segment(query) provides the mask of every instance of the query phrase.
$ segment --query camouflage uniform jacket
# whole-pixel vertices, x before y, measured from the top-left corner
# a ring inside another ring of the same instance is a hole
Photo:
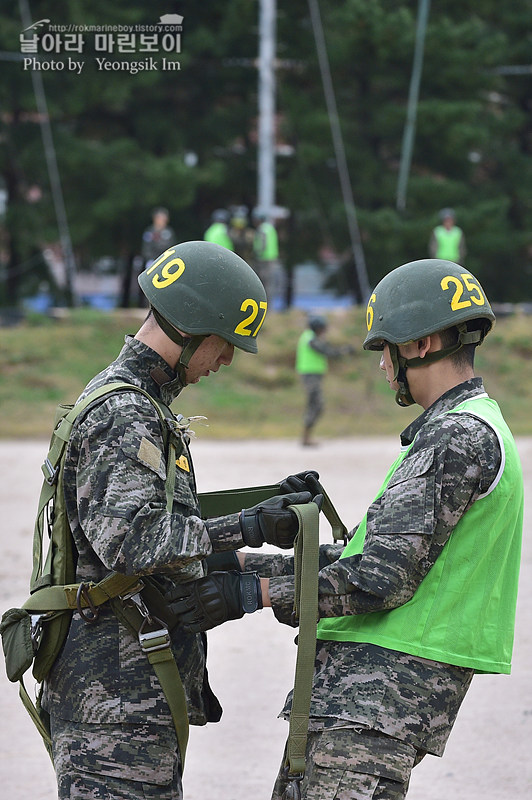
[[[161,425],[151,402],[139,393],[123,391],[95,402],[76,424],[69,443],[65,465],[65,496],[71,529],[77,552],[77,581],[98,581],[112,570],[124,573],[155,576],[164,591],[171,591],[173,584],[204,576],[202,561],[213,549],[206,525],[200,518],[194,474],[186,437],[182,437],[185,460],[177,469],[172,513],[167,512],[165,490],[166,458]],[[62,719],[85,723],[157,722],[171,724],[170,712],[159,683],[135,636],[120,623],[110,608],[102,606],[97,624],[86,624],[75,612],[66,643],[47,680],[43,703],[49,712]],[[168,406],[182,388],[174,372],[160,356],[141,342],[129,336],[118,358],[87,385],[82,397],[100,385],[119,380],[139,385]],[[177,625],[172,632],[173,649],[186,693],[190,722],[200,725],[220,717],[221,710],[208,685],[206,670],[206,636],[185,633]],[[231,549],[242,546],[241,534],[224,529],[214,548]]]
[[[434,448],[434,458],[429,469],[412,469],[412,480],[401,483],[401,496],[393,498],[393,486],[368,508],[366,540],[363,553],[339,560],[342,548],[334,545],[321,545],[319,584],[319,608],[321,617],[340,616],[394,608],[408,601],[434,563],[458,521],[479,496],[487,490],[497,475],[501,457],[497,436],[486,423],[470,415],[449,415],[444,413],[465,400],[484,392],[481,378],[474,378],[448,391],[402,432],[401,441],[405,447],[417,437],[407,457],[413,464],[425,448]],[[472,670],[435,662],[368,644],[320,641],[317,652],[311,710],[311,729],[362,725],[409,742],[420,750],[441,755],[461,703],[472,678]],[[270,577],[270,595],[274,612],[279,620],[289,624],[293,601],[292,560],[280,556],[246,555],[245,570],[256,569]],[[283,713],[289,711],[289,699]]]

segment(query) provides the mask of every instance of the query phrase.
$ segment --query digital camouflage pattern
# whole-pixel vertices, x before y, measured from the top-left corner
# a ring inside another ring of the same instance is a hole
[[[54,747],[54,761],[58,776],[58,800],[92,800],[105,797],[117,800],[182,800],[183,795],[179,769],[179,759],[175,729],[149,725],[87,725],[56,720],[52,728]],[[102,778],[106,788],[102,791]]]
[[[64,477],[66,507],[78,556],[76,581],[98,581],[111,571],[152,576],[163,594],[171,594],[176,584],[204,576],[203,559],[215,549],[233,549],[243,546],[237,514],[213,523],[211,531],[200,517],[195,479],[186,429],[175,431],[178,456],[172,513],[166,511],[166,455],[161,424],[151,402],[137,392],[122,391],[95,402],[77,421],[67,449]],[[96,736],[100,725],[116,725],[116,736],[120,742],[120,725],[156,725],[162,737],[176,736],[169,708],[155,673],[139,645],[138,638],[122,625],[108,606],[103,605],[96,624],[87,624],[74,612],[67,640],[44,685],[43,705],[55,724],[89,725],[86,734]],[[129,336],[117,360],[91,381],[81,397],[103,384],[119,380],[136,384],[168,406],[183,388],[176,375],[155,351]],[[207,682],[205,634],[188,634],[177,626],[171,631],[172,646],[186,695],[190,724],[202,725],[219,719],[222,711]]]
[[[301,785],[302,798],[306,800],[322,800],[330,798],[337,800],[401,800],[406,796],[411,770],[422,759],[411,745],[385,736],[376,731],[360,728],[338,728],[319,733],[310,733],[307,740],[306,757],[307,767]],[[272,800],[282,800],[288,780],[281,766],[273,791]]]
[[[502,456],[496,434],[487,424],[470,414],[450,415],[444,413],[463,401],[485,392],[480,378],[472,378],[445,394],[401,433],[403,447],[415,442],[400,467],[403,479],[399,486],[392,485],[368,508],[366,540],[363,553],[339,560],[343,547],[336,545],[321,546],[318,588],[320,617],[333,617],[392,608],[407,603],[435,561],[461,517],[496,478]],[[413,747],[420,758],[426,752],[441,756],[459,708],[472,679],[472,670],[426,660],[373,645],[348,642],[319,641],[317,648],[309,730],[317,734],[338,729],[370,729]],[[270,597],[275,615],[280,621],[290,625],[293,602],[293,558],[245,553],[245,568],[270,578]],[[350,794],[348,790],[337,797],[396,797],[392,794]],[[305,799],[337,795],[313,788]],[[358,769],[358,745],[349,757],[350,769]],[[281,715],[288,719],[291,698],[290,694]]]

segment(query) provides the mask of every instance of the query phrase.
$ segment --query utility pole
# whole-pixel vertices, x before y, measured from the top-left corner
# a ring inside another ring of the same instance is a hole
[[[275,203],[275,58],[276,26],[276,0],[259,0],[260,7],[259,14],[259,36],[258,87],[259,101],[258,146],[257,206],[271,219]]]

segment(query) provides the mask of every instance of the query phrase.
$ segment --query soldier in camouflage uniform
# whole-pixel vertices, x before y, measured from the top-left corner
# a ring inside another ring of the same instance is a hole
[[[368,303],[365,349],[382,351],[380,364],[400,406],[418,403],[424,412],[401,433],[402,450],[361,523],[351,533],[347,546],[320,545],[318,641],[311,701],[306,770],[300,786],[287,788],[286,770],[280,769],[272,799],[301,797],[305,800],[398,800],[405,797],[412,768],[428,753],[441,757],[458,712],[475,672],[510,673],[522,527],[523,481],[515,443],[495,401],[488,398],[481,379],[473,371],[474,350],[492,326],[494,314],[477,279],[454,263],[440,260],[422,260],[394,269],[378,284]],[[241,567],[270,576],[268,587],[262,585],[263,606],[271,605],[278,620],[291,625],[294,585],[292,558],[280,555],[239,554]],[[189,586],[179,608],[188,631],[210,628],[214,574]],[[301,473],[286,479],[285,489],[318,491],[317,473]],[[289,718],[291,699],[289,694],[282,716]],[[206,610],[203,598],[210,590],[210,607]]]
[[[167,510],[165,445],[159,417],[148,399],[136,391],[122,390],[94,402],[79,416],[68,445],[64,475],[66,507],[77,555],[77,582],[99,581],[111,571],[153,578],[164,600],[171,598],[180,584],[206,574],[216,553],[269,543],[290,549],[297,531],[297,520],[289,505],[310,500],[309,492],[281,496],[245,512],[245,529],[238,514],[203,521],[201,517],[185,419],[169,422],[179,443],[172,511]],[[182,765],[172,717],[159,682],[136,637],[115,615],[109,605],[102,605],[93,625],[74,612],[66,644],[46,680],[42,705],[50,715],[54,759],[60,798],[151,798],[179,800],[182,796],[181,777]],[[119,357],[91,381],[81,396],[102,385],[117,381],[134,384],[169,406],[185,386],[231,363],[235,346],[252,353],[257,352],[256,336],[267,309],[265,290],[252,269],[236,255],[213,243],[189,242],[167,249],[138,279],[152,307],[136,336],[128,336]],[[205,636],[174,627],[171,631],[173,651],[185,690],[189,721],[196,726],[220,719],[221,709],[207,680]],[[258,607],[247,604],[245,590],[238,588],[242,615]],[[250,573],[252,584],[260,584],[258,575]],[[251,580],[245,575],[241,587]]]

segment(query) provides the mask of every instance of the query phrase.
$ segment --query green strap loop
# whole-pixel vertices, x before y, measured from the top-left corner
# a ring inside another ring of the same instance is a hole
[[[318,614],[319,531],[319,511],[315,503],[290,506],[299,518],[299,532],[295,544],[294,562],[295,582],[294,613],[299,622],[298,645],[295,673],[293,696],[285,764],[289,776],[302,776],[305,770],[305,757],[315,657]]]
[[[241,512],[242,508],[249,508],[265,500],[280,494],[280,487],[278,483],[269,485],[208,492],[199,494],[202,517],[206,519],[216,516],[223,516],[228,514]],[[344,524],[326,492],[324,490],[322,510],[331,527],[334,540],[347,542],[347,528]]]

